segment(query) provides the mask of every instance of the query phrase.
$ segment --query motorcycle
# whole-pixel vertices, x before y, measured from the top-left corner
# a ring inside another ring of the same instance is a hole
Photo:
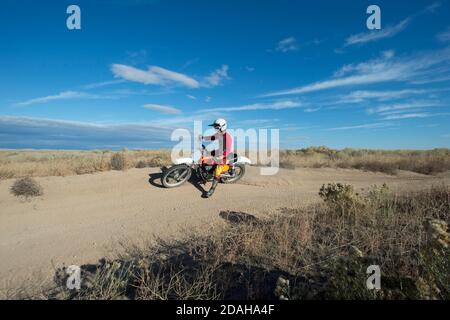
[[[200,158],[196,161],[192,158],[182,158],[175,160],[174,165],[169,168],[162,168],[162,174],[161,181],[163,186],[167,188],[172,188],[177,187],[183,184],[191,178],[193,171],[197,177],[204,183],[214,180],[214,167],[211,163],[211,159],[212,157],[207,154],[206,148],[202,143]],[[241,179],[245,173],[245,164],[251,164],[251,161],[245,156],[238,156],[235,152],[228,157],[228,170],[222,173],[220,177],[221,182],[226,183],[233,183]]]

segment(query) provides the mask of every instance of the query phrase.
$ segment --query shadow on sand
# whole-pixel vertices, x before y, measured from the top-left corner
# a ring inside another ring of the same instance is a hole
[[[156,173],[150,173],[148,182],[153,186],[159,188],[166,188],[161,184],[161,179],[163,172],[158,172]],[[194,186],[202,195],[203,197],[206,193],[206,191],[201,184],[201,181],[197,178],[195,174],[194,175],[193,173],[188,182]]]

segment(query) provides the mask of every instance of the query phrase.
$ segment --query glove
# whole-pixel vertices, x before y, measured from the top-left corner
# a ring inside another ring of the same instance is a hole
[[[200,134],[198,137],[198,138],[201,142],[203,139],[203,135]]]

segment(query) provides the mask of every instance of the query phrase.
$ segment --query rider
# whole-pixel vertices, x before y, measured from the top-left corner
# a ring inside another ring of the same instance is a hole
[[[228,162],[227,159],[228,155],[232,153],[232,137],[227,131],[227,121],[221,118],[215,120],[213,124],[209,125],[213,127],[216,131],[215,135],[209,136],[201,136],[202,139],[208,141],[213,141],[218,140],[219,144],[218,150],[211,151],[211,154],[214,158],[213,165],[214,163],[214,178],[210,190],[204,195],[208,198],[212,196],[219,182],[221,174],[229,170]]]

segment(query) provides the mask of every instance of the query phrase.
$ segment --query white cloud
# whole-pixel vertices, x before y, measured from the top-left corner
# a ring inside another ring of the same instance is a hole
[[[449,26],[446,30],[437,34],[436,37],[439,41],[444,42],[450,42],[450,28]]]
[[[275,50],[278,51],[285,53],[286,52],[293,51],[297,51],[298,49],[298,44],[295,38],[293,37],[288,37],[279,41]]]
[[[112,64],[111,70],[115,77],[130,81],[146,84],[165,86],[175,85],[179,85],[191,88],[207,87],[210,88],[220,85],[225,80],[231,79],[228,75],[229,65],[223,65],[209,74],[208,76],[204,77],[201,83],[195,79],[187,75],[156,66],[149,66],[147,70],[143,70],[130,66],[119,64]]]
[[[200,84],[196,80],[186,75],[172,71],[156,66],[151,66],[146,70],[137,69],[137,68],[125,65],[119,64],[114,64],[110,67],[115,77],[121,78],[130,81],[137,82],[145,84],[162,85],[167,85],[176,84],[181,85],[192,88],[198,88]]]
[[[432,83],[445,82],[450,80],[450,75],[439,76],[433,75],[430,74],[429,77],[424,78],[417,80],[410,81],[411,84],[427,84]]]
[[[385,105],[374,108],[368,109],[368,113],[370,114],[377,113],[382,113],[406,110],[413,109],[418,109],[432,107],[440,106],[442,105],[438,102],[434,101],[412,101],[414,102],[406,103],[402,103],[390,105]]]
[[[194,79],[186,75],[172,71],[160,67],[154,66],[149,67],[149,71],[155,73],[153,74],[159,75],[162,79],[173,82],[181,84],[191,88],[195,88],[199,87],[199,83]]]
[[[319,107],[315,108],[306,108],[304,111],[308,113],[311,113],[319,111],[321,108]]]
[[[435,13],[437,8],[441,7],[442,3],[439,1],[437,1],[428,6],[424,9],[423,13]]]
[[[32,99],[26,101],[20,102],[15,105],[20,106],[25,106],[35,104],[40,104],[58,100],[81,99],[110,99],[113,97],[89,94],[84,92],[72,91],[65,91],[58,94],[41,97]]]
[[[375,41],[386,38],[390,38],[394,36],[404,30],[411,22],[411,18],[406,18],[397,24],[393,26],[389,26],[381,29],[382,30],[376,30],[365,32],[350,36],[346,39],[345,46],[349,46],[357,44],[361,44]]]
[[[360,125],[348,126],[338,127],[326,129],[326,131],[339,131],[344,130],[363,129],[373,129],[380,128],[389,127],[393,125],[392,123],[382,122],[380,123],[364,124]]]
[[[430,116],[430,114],[426,113],[410,113],[406,114],[396,114],[387,116],[382,119],[385,120],[398,120],[402,119],[419,118],[425,118]]]
[[[178,109],[171,106],[162,105],[156,104],[145,104],[143,107],[147,109],[153,110],[161,113],[170,114],[180,114],[181,112],[182,111]]]
[[[421,11],[406,18],[395,25],[384,27],[380,30],[375,30],[364,32],[354,35],[349,36],[346,40],[344,46],[349,46],[353,45],[360,44],[377,41],[382,39],[389,38],[393,37],[407,28],[412,21],[417,17],[424,14],[435,13],[436,9],[441,6],[441,2],[435,2],[430,5],[426,7]]]
[[[281,100],[283,101],[278,101],[270,103],[257,103],[253,104],[234,107],[215,108],[199,110],[198,112],[209,112],[220,111],[224,112],[239,111],[243,111],[266,110],[276,110],[296,108],[303,106],[299,101],[289,100]]]
[[[223,82],[222,81],[230,79],[228,75],[229,66],[227,65],[222,65],[222,67],[212,72],[209,76],[205,77],[205,78],[202,85],[206,87],[214,87],[219,85]]]
[[[197,100],[197,98],[195,96],[191,95],[186,95],[186,97],[192,100]]]
[[[89,84],[84,86],[85,89],[91,89],[103,87],[112,85],[119,84],[125,82],[125,80],[109,80],[111,81],[106,81],[94,83]]]
[[[382,57],[361,63],[346,65],[337,71],[334,78],[329,79],[290,89],[264,94],[263,97],[300,94],[329,89],[347,86],[355,86],[386,82],[413,81],[419,77],[428,76],[433,74],[432,68],[442,64],[450,62],[450,47],[439,50],[420,54],[416,54],[408,57],[402,57],[396,58],[389,54],[384,53]]]
[[[384,117],[383,120],[399,120],[403,119],[422,118],[426,118],[438,116],[446,116],[450,115],[449,113],[428,113],[424,112],[426,113],[413,113],[401,114],[397,114],[389,115]]]
[[[354,91],[346,95],[341,96],[338,100],[331,104],[356,103],[360,103],[366,100],[374,99],[380,101],[384,101],[407,97],[412,95],[423,94],[431,91],[430,90],[410,89],[401,89],[403,90],[379,91],[374,91],[362,90]]]

